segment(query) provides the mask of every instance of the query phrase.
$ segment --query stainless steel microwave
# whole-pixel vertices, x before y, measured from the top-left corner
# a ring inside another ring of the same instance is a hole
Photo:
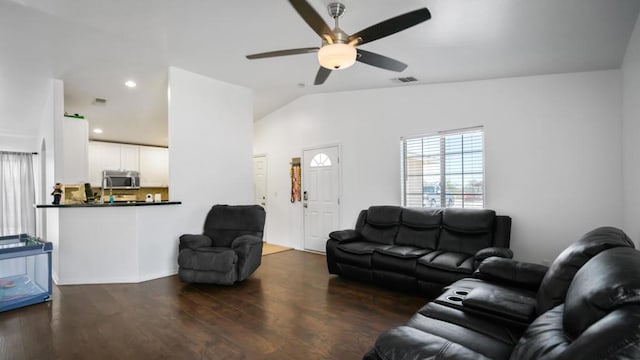
[[[108,189],[110,188],[115,189],[140,189],[140,175],[138,171],[118,170],[104,170],[102,174],[102,180],[101,187]]]

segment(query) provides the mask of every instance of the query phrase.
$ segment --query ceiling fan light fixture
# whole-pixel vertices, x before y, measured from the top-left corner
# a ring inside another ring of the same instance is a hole
[[[339,70],[347,68],[353,65],[356,61],[357,53],[355,47],[348,44],[336,43],[326,45],[319,49],[318,54],[318,60],[321,66],[327,69],[334,70]]]

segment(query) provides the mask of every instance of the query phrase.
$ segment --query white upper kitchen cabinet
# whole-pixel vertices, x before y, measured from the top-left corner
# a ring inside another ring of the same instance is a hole
[[[166,148],[146,146],[139,146],[141,187],[168,187],[169,178],[168,149]]]
[[[139,171],[139,152],[140,146],[134,145],[121,144],[120,149],[120,166],[118,169],[134,171]]]
[[[88,147],[89,169],[89,180],[93,186],[101,186],[102,176],[102,170],[123,170],[140,171],[141,183],[142,187],[168,187],[168,149],[166,148],[95,141],[90,141]]]
[[[138,146],[115,143],[95,141],[90,141],[88,145],[88,155],[89,163],[88,168],[89,182],[94,186],[101,186],[102,174],[102,170],[118,170],[122,169],[138,171],[139,167],[139,163]]]
[[[102,170],[102,150],[101,143],[93,142],[89,142],[88,147],[88,179],[92,186],[100,186]]]
[[[100,143],[101,153],[102,160],[101,158],[102,169],[99,171],[106,170],[117,170],[121,168],[120,149],[121,145],[116,143],[109,143],[106,142]]]
[[[89,180],[92,186],[101,186],[102,176],[102,170],[116,170],[120,168],[120,144],[102,142],[90,141],[88,147],[89,169]]]

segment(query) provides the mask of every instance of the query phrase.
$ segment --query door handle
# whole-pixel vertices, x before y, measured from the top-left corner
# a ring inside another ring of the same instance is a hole
[[[308,208],[308,206],[307,202],[304,202],[303,205],[304,208]]]
[[[262,206],[266,206],[266,203],[265,202],[261,202],[261,204]]]

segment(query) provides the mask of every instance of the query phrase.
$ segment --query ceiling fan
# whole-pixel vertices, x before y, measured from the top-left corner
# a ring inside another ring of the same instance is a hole
[[[328,4],[328,12],[335,21],[335,29],[331,29],[307,1],[303,0],[288,0],[291,4],[308,25],[322,38],[322,45],[318,47],[313,47],[273,51],[248,55],[247,59],[257,59],[302,54],[317,52],[320,65],[313,85],[323,84],[333,70],[340,70],[351,66],[357,61],[380,68],[398,72],[403,71],[408,65],[397,60],[356,47],[396,33],[430,19],[431,15],[427,8],[421,8],[386,20],[349,35],[339,28],[339,18],[344,14],[345,6],[337,2]]]

